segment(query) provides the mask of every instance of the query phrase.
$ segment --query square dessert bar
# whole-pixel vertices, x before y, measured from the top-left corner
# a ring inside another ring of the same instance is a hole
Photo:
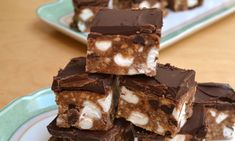
[[[52,121],[47,127],[47,128],[49,132],[52,136],[50,140],[48,141],[134,141],[132,132],[131,125],[130,123],[122,119],[116,119],[114,122],[114,126],[110,129],[107,131],[94,131],[82,130],[74,128],[60,128],[56,126],[56,120]]]
[[[182,11],[194,8],[202,5],[203,4],[203,0],[168,0],[168,6],[171,10],[176,11]]]
[[[198,84],[198,86],[195,98],[195,102],[197,103],[204,104],[206,108],[207,112],[206,117],[206,122],[208,125],[208,132],[206,135],[206,140],[235,140],[235,92],[233,88],[226,84],[216,83],[200,83],[202,84]]]
[[[58,75],[54,79],[52,86],[52,90],[56,93],[56,102],[58,106],[58,111],[57,126],[66,128],[75,127],[80,129],[99,130],[107,130],[111,128],[113,124],[112,123],[115,116],[115,106],[117,102],[114,100],[117,95],[114,88],[115,86],[115,81],[111,75],[95,74],[89,74],[85,72],[85,65],[86,59],[82,57],[72,59],[64,69],[59,71]]]
[[[162,136],[145,130],[136,126],[132,126],[133,134],[135,141],[203,141],[205,138],[207,130],[205,119],[206,112],[204,106],[200,104],[194,104],[193,109],[193,115],[190,117],[182,128],[180,132],[175,136],[171,138]]]
[[[88,32],[90,31],[90,27],[93,20],[97,12],[102,8],[106,8],[108,5],[109,0],[73,0],[74,12],[73,20],[71,24],[71,27],[79,31],[84,32]]]
[[[118,107],[118,111],[117,116],[122,117],[131,122],[137,126],[156,133],[160,135],[173,136],[177,134],[183,126],[188,118],[192,116],[192,104],[194,99],[194,95],[196,90],[195,73],[193,70],[186,70],[177,68],[172,66],[168,64],[163,65],[158,63],[158,73],[155,77],[148,77],[144,75],[126,76],[119,76],[120,86],[120,97]]]
[[[156,76],[156,71],[161,32],[162,22],[162,14],[161,10],[157,9],[131,10],[121,10],[101,9],[95,18],[91,28],[91,32],[88,36],[88,46],[87,55],[86,70],[89,72],[94,73],[96,72],[103,73],[120,75],[124,75],[145,74],[149,76]]]

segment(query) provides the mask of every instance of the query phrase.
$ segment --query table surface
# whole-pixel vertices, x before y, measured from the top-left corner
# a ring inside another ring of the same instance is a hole
[[[29,0],[24,1],[8,0],[2,2],[0,5],[0,72],[0,109],[4,107],[9,102],[18,97],[23,96],[40,89],[50,87],[53,76],[56,75],[59,68],[63,68],[66,63],[73,57],[80,56],[85,56],[86,51],[86,47],[75,40],[57,31],[39,20],[35,12],[38,7],[43,4],[49,2],[49,0],[39,0],[35,1]],[[196,70],[196,80],[199,82],[221,82],[228,83],[235,88],[235,12],[233,14],[210,26],[196,33],[160,52],[160,63],[170,63],[176,66],[184,68],[190,68]]]

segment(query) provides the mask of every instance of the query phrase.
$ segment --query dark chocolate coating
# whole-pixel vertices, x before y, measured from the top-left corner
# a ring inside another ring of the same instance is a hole
[[[164,141],[165,137],[154,133],[141,128],[136,126],[132,125],[132,129],[133,135],[135,138],[138,138],[138,141],[146,141],[144,140],[153,141]]]
[[[129,9],[125,10],[111,9],[103,9],[98,12],[96,17],[94,18],[93,23],[91,27],[91,32],[110,35],[118,34],[125,35],[129,35],[139,33],[149,33],[147,34],[155,33],[159,34],[161,32],[161,28],[163,23],[162,18],[162,11],[158,9],[151,9],[137,10]]]
[[[60,92],[65,90],[67,91],[82,90],[95,92],[104,94],[107,86],[111,86],[112,85],[112,81],[113,79],[111,75],[103,74],[90,74],[85,72],[85,70],[86,58],[82,57],[77,57],[79,58],[74,58],[68,63],[64,69],[59,71],[58,74],[54,79],[52,86],[52,90],[56,92]]]
[[[223,102],[231,103],[235,104],[235,93],[234,89],[229,86],[228,84],[216,83],[199,83],[197,89],[195,97],[195,102],[198,103],[210,104],[215,103],[225,103]]]
[[[195,78],[195,71],[191,70],[186,70],[174,67],[169,64],[158,64],[157,73],[158,74],[154,77],[148,77],[144,75],[126,76],[121,76],[120,79],[120,83],[125,86],[132,90],[136,90],[141,91],[145,93],[154,94],[159,96],[163,96],[173,100],[178,100],[186,92],[192,87],[196,85]]]
[[[220,111],[227,110],[231,110],[235,108],[235,93],[234,89],[227,84],[219,83],[214,83],[210,82],[212,83],[199,83],[197,89],[195,96],[195,103],[201,103],[208,107],[212,108],[216,108],[218,110],[222,110]]]
[[[179,134],[188,134],[193,136],[193,138],[198,139],[204,139],[206,135],[207,131],[207,128],[205,120],[206,113],[204,105],[200,104],[194,104],[193,108],[193,112],[192,116],[188,119],[186,123],[182,128]]]
[[[130,123],[122,119],[117,119],[114,121],[114,125],[110,130],[106,131],[97,131],[81,130],[74,128],[60,128],[56,126],[56,119],[54,119],[47,127],[47,128],[49,132],[53,137],[60,138],[64,138],[71,139],[77,141],[105,141],[114,140],[117,138],[125,139],[122,141],[134,141]]]

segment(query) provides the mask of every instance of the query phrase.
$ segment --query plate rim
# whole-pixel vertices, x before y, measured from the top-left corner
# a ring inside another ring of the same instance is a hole
[[[17,131],[20,128],[26,123],[30,120],[46,112],[48,112],[57,109],[57,106],[52,103],[53,102],[49,103],[51,105],[44,105],[34,101],[35,100],[38,98],[43,98],[43,96],[46,96],[48,98],[49,96],[54,98],[54,96],[52,91],[49,87],[45,88],[42,88],[33,92],[32,92],[27,95],[21,96],[16,98],[2,108],[0,110],[0,123],[4,123],[2,127],[8,130],[0,129],[3,132],[0,132],[0,140],[9,140]],[[21,115],[19,115],[13,111],[17,110],[14,108],[17,108],[23,105],[29,105],[32,101],[34,105],[36,103],[40,106],[31,113],[33,111],[27,111],[27,108],[25,107],[22,109],[20,109]],[[6,125],[8,120],[12,121],[13,118],[15,124],[17,125],[12,126],[12,122],[9,127],[5,127],[4,125]],[[13,112],[13,116],[9,117],[12,113],[10,112]]]
[[[65,34],[80,41],[81,43],[86,44],[86,40],[87,38],[83,33],[77,32],[73,32],[69,29],[65,27],[64,26],[59,24],[56,22],[50,21],[48,20],[41,14],[44,9],[49,9],[47,8],[53,7],[57,5],[61,5],[63,3],[67,1],[65,0],[55,0],[55,1],[43,4],[36,9],[36,14],[39,18],[41,20],[51,26],[55,28]],[[65,30],[66,32],[63,31]]]

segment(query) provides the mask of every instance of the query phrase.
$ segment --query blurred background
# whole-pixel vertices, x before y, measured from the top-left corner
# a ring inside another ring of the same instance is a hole
[[[85,56],[86,52],[86,46],[71,38],[42,22],[36,15],[36,9],[41,5],[53,1],[49,0],[7,0],[0,3],[0,86],[0,108],[16,98],[30,93],[40,89],[50,87],[51,85],[52,79],[57,73],[59,68],[63,68],[66,63],[73,57],[80,56]],[[235,13],[232,14],[202,30],[174,44],[160,52],[160,63],[170,63],[178,67],[190,69],[194,69],[196,72],[196,80],[199,82],[217,82],[228,83],[235,88]]]

